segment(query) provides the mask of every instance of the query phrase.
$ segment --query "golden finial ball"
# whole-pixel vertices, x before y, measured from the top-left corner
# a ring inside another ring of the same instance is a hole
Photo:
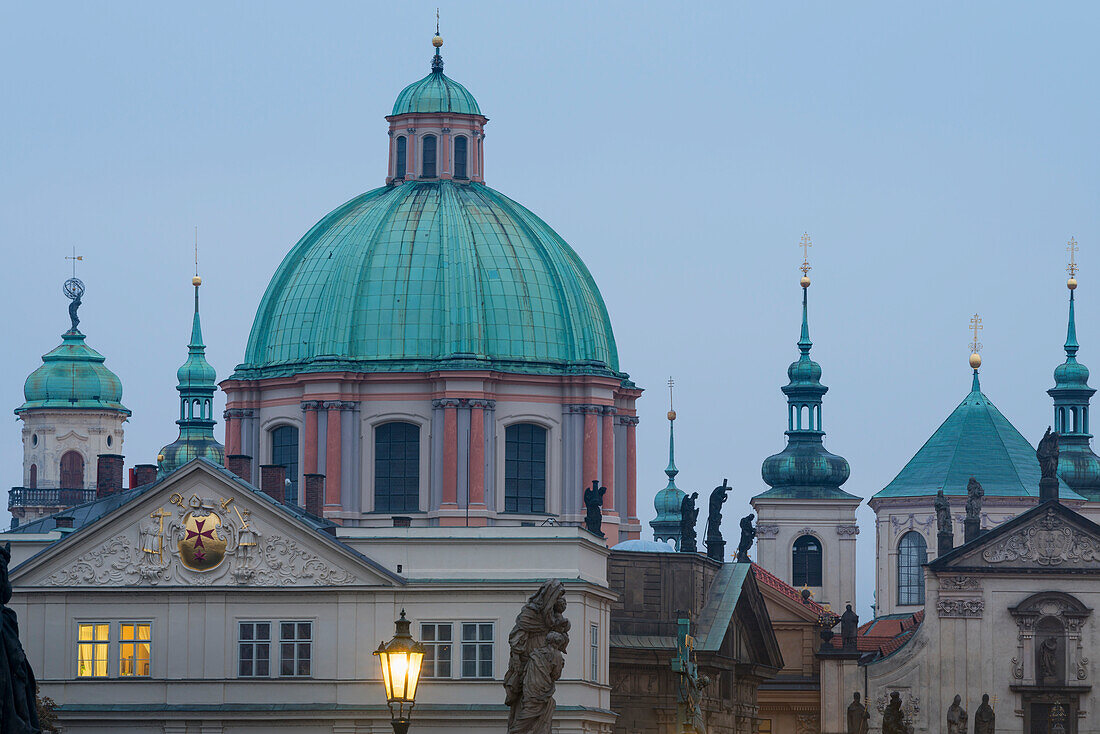
[[[805,275],[800,279],[800,284],[804,289],[809,287],[811,282],[810,278]]]
[[[163,462],[165,458],[163,454],[158,454],[157,457],[157,461],[159,462]]]
[[[677,415],[675,411],[671,410],[667,412],[667,417],[669,421],[673,421],[676,419]]]
[[[443,44],[443,38],[439,35],[435,35],[432,40],[432,43],[435,48],[440,48]]]
[[[970,367],[974,369],[978,369],[982,363],[981,356],[976,351],[970,355],[969,360]]]
[[[202,282],[202,280],[200,276],[197,275],[192,278],[192,282],[193,286],[200,286]]]
[[[1075,290],[1077,286],[1077,282],[1076,278],[1070,277],[1067,282],[1067,288],[1070,290]]]

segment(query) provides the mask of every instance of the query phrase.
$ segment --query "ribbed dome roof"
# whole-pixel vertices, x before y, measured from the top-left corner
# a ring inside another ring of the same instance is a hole
[[[25,402],[15,413],[41,408],[51,408],[113,410],[130,415],[131,411],[121,404],[122,386],[118,377],[104,366],[105,357],[85,344],[85,335],[74,329],[63,334],[63,343],[43,356],[43,364],[27,378],[24,388]]]
[[[618,357],[608,313],[593,278],[577,254],[548,225],[524,207],[483,184],[442,181],[408,183],[369,191],[336,209],[313,227],[286,256],[270,283],[258,309],[243,362],[232,378],[251,379],[313,371],[428,371],[436,369],[486,369],[553,374],[565,372],[618,375]]]
[[[463,85],[448,77],[440,71],[434,71],[422,79],[405,87],[397,97],[391,115],[397,115],[411,113],[444,113],[482,115],[481,111],[475,98]]]

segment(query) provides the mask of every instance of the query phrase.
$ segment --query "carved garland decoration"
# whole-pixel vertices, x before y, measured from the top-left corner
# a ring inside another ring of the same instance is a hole
[[[248,509],[234,507],[232,498],[224,499],[216,505],[210,500],[193,495],[187,502],[179,493],[171,495],[167,507],[159,507],[129,532],[117,535],[80,556],[66,568],[55,572],[43,581],[46,586],[189,584],[206,587],[227,577],[240,585],[285,586],[308,584],[319,586],[336,586],[356,583],[356,576],[344,568],[333,565],[301,546],[293,539],[272,533],[258,526]]]
[[[941,598],[936,604],[938,616],[942,618],[982,618],[984,611],[984,601],[981,599],[963,599]]]

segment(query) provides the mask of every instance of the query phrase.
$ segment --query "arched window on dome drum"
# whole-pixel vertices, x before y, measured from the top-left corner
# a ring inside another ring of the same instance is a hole
[[[898,605],[924,605],[924,575],[922,566],[927,562],[927,545],[923,536],[914,530],[903,535],[899,543],[897,561]]]
[[[547,430],[539,425],[521,423],[508,426],[505,431],[505,511],[523,513],[546,513],[546,456]]]
[[[84,458],[78,451],[68,451],[61,457],[60,466],[60,487],[66,489],[84,489]]]
[[[457,136],[454,141],[454,178],[459,179],[467,179],[467,138],[463,136]]]
[[[436,177],[436,150],[437,138],[433,135],[428,135],[423,138],[421,154],[422,158],[422,177],[427,177],[431,178]]]
[[[37,488],[37,464],[31,464],[29,472],[29,488],[33,489]]]
[[[420,480],[420,427],[414,424],[405,422],[389,422],[376,427],[374,445],[374,511],[379,512],[414,512],[419,510]]]
[[[822,587],[822,547],[820,541],[812,535],[802,535],[795,541],[792,551],[792,585],[796,587],[806,586],[815,587]]]
[[[407,140],[405,136],[399,136],[396,141],[396,146],[394,176],[396,178],[403,179],[406,174],[407,144]]]
[[[280,426],[271,431],[272,464],[285,466],[285,476],[289,483],[286,487],[285,498],[285,503],[298,504],[298,466],[299,444],[299,430],[293,426]]]

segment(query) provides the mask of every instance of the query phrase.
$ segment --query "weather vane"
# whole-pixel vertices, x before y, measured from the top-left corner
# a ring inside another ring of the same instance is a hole
[[[1075,280],[1079,267],[1076,263],[1075,258],[1076,253],[1079,249],[1078,245],[1075,238],[1071,237],[1067,244],[1066,249],[1069,255],[1070,261],[1067,267],[1067,271],[1071,280]]]
[[[808,261],[808,249],[813,246],[809,234],[805,232],[802,236],[800,244],[804,252],[804,259],[800,269],[805,277],[808,273],[812,269]]]
[[[75,271],[76,261],[83,261],[83,256],[76,255],[74,246],[72,255],[64,258],[72,261],[72,277],[66,280],[63,285],[63,291],[66,297],[72,300],[68,308],[71,321],[71,331],[75,332],[79,323],[77,311],[81,304],[81,299],[85,292],[85,286],[83,282],[76,277]]]
[[[670,407],[667,416],[670,421],[675,421],[676,415],[674,408],[673,399],[674,379],[670,376],[667,383],[669,388],[670,404],[669,402]]]

